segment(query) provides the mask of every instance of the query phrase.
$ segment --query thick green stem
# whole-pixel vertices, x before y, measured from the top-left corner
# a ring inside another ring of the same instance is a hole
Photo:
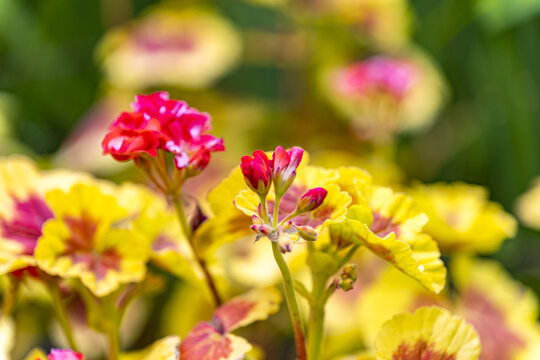
[[[193,243],[191,227],[189,225],[184,211],[183,206],[180,200],[180,196],[175,196],[172,200],[176,210],[178,219],[179,219],[182,229],[187,239],[192,251],[194,256],[200,267],[204,275],[208,288],[213,300],[215,306],[217,307],[221,305],[222,301],[220,297],[216,286],[212,276],[208,269],[204,260],[199,256]]]
[[[277,196],[277,194],[276,193],[275,205],[274,203],[273,220],[273,228],[276,228],[278,224],[279,210],[279,208],[281,197]]]
[[[298,359],[301,360],[306,360],[307,358],[304,332],[299,309],[295,293],[293,280],[289,269],[281,253],[277,242],[271,241],[272,249],[275,260],[281,272],[282,276],[285,293],[290,316],[294,332],[295,339]]]
[[[57,315],[57,319],[65,335],[69,345],[72,350],[77,351],[79,350],[74,339],[72,328],[70,324],[65,305],[63,303],[59,288],[56,284],[50,284],[49,288],[52,298],[52,304],[55,311]]]
[[[327,276],[321,276],[315,273],[312,273],[313,285],[311,296],[314,299],[314,303],[310,305],[310,312],[308,332],[308,352],[310,360],[319,360],[321,355],[321,350],[323,343],[325,312],[325,307],[328,300],[336,288],[332,283],[327,287],[326,287],[329,277]],[[343,267],[350,259],[358,249],[359,245],[355,245],[339,260],[339,268]]]
[[[120,342],[118,331],[118,325],[115,330],[113,327],[109,333],[108,331],[109,349],[109,360],[118,360],[121,351]]]

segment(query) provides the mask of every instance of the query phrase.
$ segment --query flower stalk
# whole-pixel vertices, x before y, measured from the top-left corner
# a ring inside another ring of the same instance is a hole
[[[216,308],[221,305],[222,301],[216,286],[213,278],[206,265],[205,261],[199,256],[193,243],[191,227],[189,226],[181,200],[180,196],[176,196],[172,198],[179,222],[191,248],[192,252],[204,275],[206,283],[214,304]]]

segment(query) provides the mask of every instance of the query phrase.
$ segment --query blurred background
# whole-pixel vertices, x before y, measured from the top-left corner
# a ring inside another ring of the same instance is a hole
[[[517,214],[516,199],[530,188],[540,172],[540,0],[261,0],[171,1],[127,0],[76,1],[68,0],[4,0],[0,4],[0,154],[23,153],[38,158],[43,166],[60,166],[90,171],[100,176],[121,179],[137,177],[136,171],[101,155],[100,141],[107,127],[121,111],[128,110],[134,94],[162,90],[212,115],[215,135],[223,137],[228,151],[215,156],[205,181],[191,186],[202,195],[240,161],[240,157],[254,150],[297,145],[309,150],[315,163],[327,166],[358,165],[368,169],[380,182],[397,187],[415,182],[460,181],[486,186],[491,199],[501,203],[507,211]],[[514,276],[540,294],[540,232],[534,228],[540,225],[539,213],[523,221],[516,238],[505,242],[494,255]],[[540,206],[539,195],[528,206]]]

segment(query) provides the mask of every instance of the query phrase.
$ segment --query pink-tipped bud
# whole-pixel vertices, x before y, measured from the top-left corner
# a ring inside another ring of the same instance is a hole
[[[311,189],[304,193],[298,202],[295,210],[299,213],[303,213],[313,211],[321,205],[325,199],[327,195],[327,190],[323,188],[320,187]]]
[[[82,354],[75,352],[71,350],[55,349],[51,349],[50,353],[48,356],[48,360],[84,360],[84,356]]]
[[[274,230],[269,225],[265,224],[260,224],[262,225],[251,225],[250,228],[255,232],[262,235],[268,236]]]
[[[255,225],[260,225],[264,224],[263,220],[258,216],[256,215],[252,215],[252,224]]]
[[[286,222],[285,222],[282,227],[285,230],[290,230],[293,225],[292,221],[290,220]]]
[[[246,183],[250,189],[261,196],[265,196],[269,192],[271,185],[272,173],[269,160],[266,154],[262,150],[258,150],[253,153],[253,157],[247,156],[242,157],[241,162],[241,169]]]
[[[296,171],[303,156],[304,150],[298,147],[294,147],[287,151],[279,145],[274,152],[270,163],[272,168],[272,175],[275,189],[277,194],[283,195],[293,182],[296,176]]]
[[[308,226],[295,226],[295,228],[298,232],[301,238],[307,241],[313,241],[317,240],[317,232],[312,227]]]
[[[278,240],[278,245],[280,252],[284,254],[292,251],[292,241],[290,237],[288,236],[283,236],[282,234]]]

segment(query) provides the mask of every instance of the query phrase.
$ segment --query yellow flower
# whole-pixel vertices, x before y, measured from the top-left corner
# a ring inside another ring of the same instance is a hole
[[[440,257],[440,253],[436,243],[431,237],[423,232],[423,227],[428,220],[426,215],[418,210],[411,198],[402,193],[394,193],[391,189],[372,185],[368,185],[360,188],[366,199],[368,208],[362,205],[355,205],[349,210],[346,221],[341,224],[331,227],[330,232],[331,241],[336,244],[346,244],[351,243],[363,245],[378,256],[390,263],[406,274],[414,278],[428,289],[436,293],[440,292],[445,284],[446,270]]]
[[[473,327],[458,316],[453,316],[449,311],[434,307],[422,307],[413,314],[406,313],[395,316],[383,326],[375,341],[377,360],[412,360],[435,359],[477,360],[481,349],[479,337]]]
[[[47,273],[65,278],[77,278],[97,296],[104,296],[116,290],[121,284],[140,281],[144,278],[149,251],[150,239],[144,233],[133,228],[128,218],[129,212],[128,208],[121,206],[117,197],[107,194],[96,185],[75,184],[68,192],[53,190],[46,194],[47,201],[54,215],[54,219],[47,221],[43,228],[43,232],[35,251],[35,257],[39,267]]]
[[[525,225],[537,230],[540,230],[540,176],[534,180],[533,185],[526,193],[519,197],[517,204],[517,213],[519,218]]]
[[[40,236],[43,223],[53,215],[44,197],[45,192],[54,188],[66,188],[75,182],[90,177],[86,175],[65,170],[52,170],[41,172],[31,160],[22,156],[11,156],[0,159],[0,274],[21,270],[35,266],[33,254],[37,241]]]
[[[483,187],[462,183],[454,183],[448,184],[438,183],[425,186],[421,185],[414,187],[410,192],[411,196],[416,200],[419,206],[430,218],[424,230],[433,237],[444,251],[455,251],[468,252],[491,253],[497,250],[504,239],[514,236],[516,231],[516,223],[513,217],[504,211],[498,203],[488,201],[487,191]]]
[[[241,45],[239,36],[229,21],[212,12],[196,8],[180,10],[173,8],[158,7],[138,20],[108,34],[103,41],[99,53],[103,61],[103,66],[110,82],[117,87],[141,89],[156,86],[169,85],[193,88],[201,88],[209,86],[236,63],[240,57]]]
[[[445,101],[447,92],[445,83],[440,73],[433,63],[426,55],[415,49],[411,49],[397,56],[387,56],[383,54],[356,62],[326,65],[320,72],[320,83],[322,90],[336,110],[349,120],[358,137],[365,140],[380,142],[387,142],[399,133],[418,132],[430,126],[435,119],[438,112]]]
[[[540,358],[540,330],[536,320],[538,316],[538,301],[531,290],[525,288],[510,277],[499,264],[491,261],[481,260],[476,260],[466,257],[459,257],[452,262],[453,276],[460,295],[456,310],[475,327],[482,342],[482,360],[501,359],[531,360]]]

